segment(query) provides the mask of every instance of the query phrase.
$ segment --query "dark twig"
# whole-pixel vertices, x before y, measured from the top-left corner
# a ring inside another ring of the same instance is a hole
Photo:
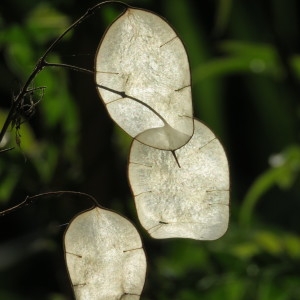
[[[9,147],[11,148],[8,148],[0,150],[0,153],[3,153],[14,149],[14,147]]]
[[[128,5],[120,1],[106,1],[97,4],[93,7],[88,9],[85,14],[78,19],[63,32],[49,47],[40,59],[38,60],[34,69],[23,86],[19,93],[14,99],[12,103],[11,107],[0,133],[0,142],[1,142],[10,124],[12,123],[16,116],[16,113],[26,94],[27,94],[33,90],[29,87],[33,80],[45,67],[50,66],[59,66],[69,68],[74,70],[88,72],[90,73],[91,71],[76,67],[72,67],[68,65],[60,64],[51,64],[46,62],[46,58],[48,55],[57,45],[64,37],[68,33],[88,18],[95,13],[96,10],[104,5],[111,4],[117,4],[122,6],[128,9]]]
[[[83,68],[71,65],[58,63],[51,63],[45,62],[45,66],[48,67],[61,67],[75,71],[91,74],[94,74],[94,71],[93,71]]]
[[[28,206],[32,204],[36,201],[43,198],[52,197],[54,196],[59,197],[66,195],[77,196],[83,197],[87,198],[93,202],[95,206],[100,206],[96,199],[92,196],[88,194],[82,192],[72,191],[55,191],[53,192],[47,192],[39,194],[32,196],[27,196],[24,201],[10,208],[0,212],[0,217],[1,217],[16,211],[20,209]]]

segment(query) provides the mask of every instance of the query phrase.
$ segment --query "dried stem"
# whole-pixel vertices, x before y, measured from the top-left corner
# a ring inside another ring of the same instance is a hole
[[[1,148],[0,153],[3,153],[14,149],[14,147],[9,147],[11,148],[2,149]]]
[[[14,98],[9,112],[0,133],[0,142],[1,142],[9,126],[14,119],[19,105],[21,104],[22,100],[32,89],[28,88],[34,79],[44,68],[48,66],[63,67],[75,70],[84,72],[93,73],[93,72],[79,67],[62,64],[57,64],[45,62],[48,55],[57,45],[64,37],[65,35],[95,13],[96,10],[104,5],[109,4],[117,4],[128,8],[128,5],[120,1],[106,1],[97,4],[93,7],[88,9],[84,15],[83,15],[65,30],[49,47],[40,59],[38,60],[34,69],[23,86],[18,95]]]
[[[88,194],[82,192],[72,191],[55,191],[53,192],[47,192],[39,194],[32,196],[27,196],[24,201],[10,208],[0,212],[0,217],[1,217],[14,212],[20,209],[28,206],[32,204],[36,201],[43,198],[51,197],[56,196],[54,197],[59,197],[65,195],[78,196],[87,198],[93,202],[95,206],[100,206],[96,199],[92,196]]]

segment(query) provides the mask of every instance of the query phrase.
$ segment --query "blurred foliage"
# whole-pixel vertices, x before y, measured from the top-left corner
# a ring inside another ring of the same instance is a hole
[[[300,300],[300,220],[298,216],[300,207],[300,96],[300,46],[298,21],[300,17],[300,4],[297,0],[283,1],[241,1],[223,0],[203,1],[163,0],[133,0],[126,3],[157,12],[170,22],[184,42],[190,59],[193,84],[193,95],[195,115],[212,129],[224,144],[230,163],[232,188],[231,193],[231,222],[227,233],[217,241],[203,242],[173,239],[167,240],[151,240],[138,223],[126,176],[126,163],[131,140],[110,121],[96,93],[92,77],[60,68],[47,68],[36,77],[32,87],[46,86],[45,90],[36,90],[31,100],[37,103],[35,115],[18,130],[9,130],[1,144],[2,149],[12,147],[16,149],[0,153],[0,206],[2,210],[22,201],[27,196],[51,190],[75,190],[93,194],[103,206],[117,211],[133,220],[142,234],[149,263],[147,279],[142,299],[173,299],[182,300],[205,299]],[[61,240],[65,224],[77,213],[92,204],[82,200],[62,197],[44,200],[18,212],[0,218],[0,299],[19,300],[29,299],[64,300],[73,298],[64,264]],[[33,69],[36,62],[59,33],[97,2],[69,0],[40,1],[3,0],[0,5],[0,94],[0,127],[3,124],[12,100]],[[93,70],[94,53],[105,29],[120,11],[113,5],[100,10],[91,18],[68,35],[48,58],[50,62],[67,63]]]

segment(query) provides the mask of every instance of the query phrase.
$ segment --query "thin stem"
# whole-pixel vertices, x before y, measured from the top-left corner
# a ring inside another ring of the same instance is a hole
[[[0,150],[0,153],[3,153],[14,149],[14,147],[9,147],[11,148],[8,148]]]
[[[31,92],[39,90],[44,90],[48,87],[44,86],[39,86],[41,87],[35,87],[27,90],[27,92]]]
[[[74,70],[72,71],[77,71],[90,74],[94,74],[94,71],[93,71],[83,68],[71,65],[58,63],[51,63],[45,62],[45,66],[50,67],[62,67],[64,68]]]
[[[120,1],[107,1],[96,4],[94,7],[88,9],[85,14],[78,19],[63,32],[49,47],[40,59],[38,60],[34,69],[23,86],[19,93],[14,100],[0,133],[0,142],[1,142],[9,126],[15,117],[15,113],[22,100],[26,94],[30,91],[29,87],[34,78],[48,65],[53,66],[58,66],[58,64],[50,64],[46,62],[46,58],[48,55],[57,45],[64,37],[65,35],[80,24],[89,17],[94,14],[96,10],[104,5],[111,4],[117,4],[126,8],[130,7],[128,5]],[[84,69],[73,67],[72,70],[79,70],[83,71]],[[59,65],[63,67],[71,68],[69,65]]]
[[[133,100],[142,105],[146,107],[158,117],[164,124],[164,125],[168,125],[167,121],[156,111],[150,106],[146,103],[136,98],[126,94],[124,91],[118,91],[108,87],[98,84],[96,84],[97,87],[111,92],[116,94],[120,96],[122,98],[115,100],[115,101],[119,101],[120,99],[127,98]],[[106,103],[106,105],[108,105],[113,102],[113,101],[111,102]]]
[[[32,204],[39,199],[54,196],[59,197],[65,195],[78,196],[87,198],[93,202],[95,206],[100,206],[96,199],[92,196],[92,195],[81,192],[73,191],[56,191],[52,192],[48,192],[39,194],[32,196],[27,196],[24,201],[10,208],[0,212],[0,217],[1,217],[16,211],[20,209],[28,206]]]

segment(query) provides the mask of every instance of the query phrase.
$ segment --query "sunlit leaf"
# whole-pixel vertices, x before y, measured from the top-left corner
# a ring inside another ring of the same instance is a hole
[[[300,240],[299,236],[291,234],[286,234],[282,235],[284,243],[285,250],[289,255],[292,258],[299,259],[300,257]]]
[[[247,259],[251,258],[261,252],[261,250],[258,245],[251,241],[247,242],[238,243],[231,248],[231,253],[238,257],[240,259]]]
[[[144,284],[146,269],[146,261],[140,237],[133,225],[126,219],[113,212],[96,207],[78,215],[70,224],[65,234],[64,243],[66,260],[76,299],[94,300],[125,299],[139,299]]]
[[[272,232],[265,230],[261,230],[256,233],[255,238],[256,244],[257,244],[263,249],[267,252],[272,255],[278,255],[282,253],[283,251],[283,241],[281,237],[273,232]]]
[[[96,58],[96,80],[98,91],[114,121],[130,135],[145,144],[159,149],[174,150],[186,144],[193,134],[193,126],[189,63],[185,49],[181,41],[175,32],[162,18],[148,11],[130,8],[111,25],[100,44]]]
[[[196,67],[193,73],[193,82],[196,83],[207,78],[227,75],[239,73],[262,74],[278,79],[278,78],[282,77],[283,71],[281,68],[275,49],[270,45],[266,44],[248,43],[231,40],[227,40],[219,45],[220,50],[226,54],[222,57],[212,59]]]
[[[275,154],[270,157],[270,165],[272,166],[258,177],[256,179],[250,187],[245,196],[240,211],[240,220],[241,224],[248,226],[250,225],[253,215],[255,207],[260,199],[261,199],[265,193],[276,185],[283,189],[291,188],[292,185],[295,184],[300,172],[300,147],[296,145],[287,147],[283,153]]]
[[[6,60],[8,65],[11,70],[17,74],[21,76],[26,76],[30,72],[35,61],[34,55],[34,51],[26,33],[21,27],[22,26],[13,25],[5,32],[5,36],[3,37],[3,41],[6,45],[5,54],[6,52]]]
[[[70,21],[68,17],[60,12],[50,5],[50,3],[44,2],[40,2],[40,4],[35,7],[26,18],[26,25],[28,30],[32,35],[37,42],[42,43],[46,42],[50,39],[55,37],[61,33],[70,25]]]
[[[216,239],[223,235],[227,229],[229,214],[229,175],[227,159],[221,144],[211,131],[199,121],[195,121],[195,131],[193,137],[186,145],[172,153],[171,151],[164,151],[149,147],[137,141],[133,142],[130,155],[129,172],[129,180],[135,197],[135,201],[140,222],[153,238],[161,238],[183,237],[204,240],[211,240]]]

